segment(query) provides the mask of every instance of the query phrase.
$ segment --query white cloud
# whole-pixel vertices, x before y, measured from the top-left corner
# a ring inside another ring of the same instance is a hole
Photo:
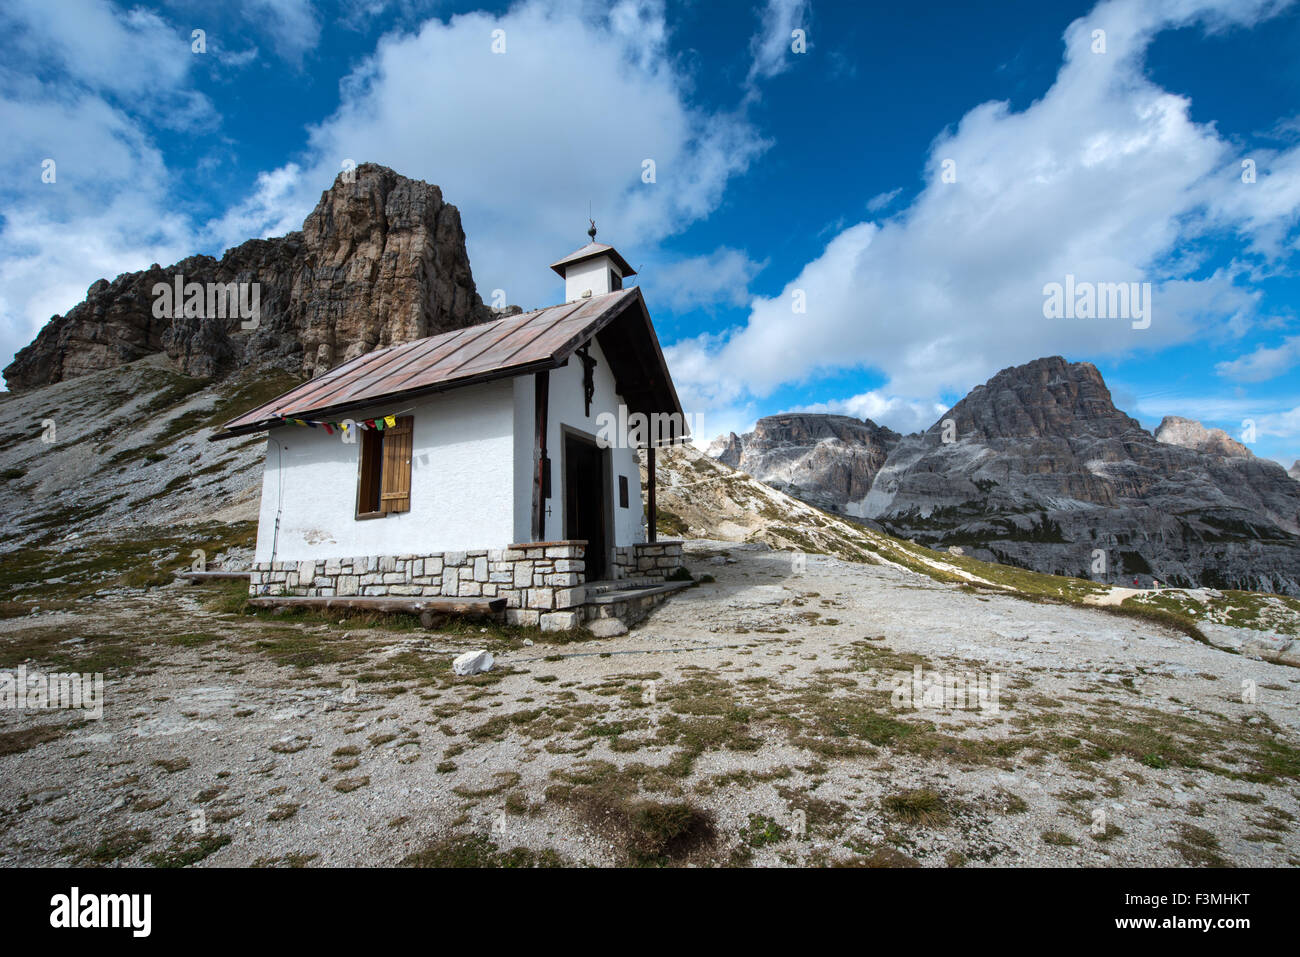
[[[1300,405],[1290,409],[1275,413],[1268,413],[1260,417],[1257,422],[1257,431],[1260,435],[1286,439],[1295,439],[1300,438]]]
[[[294,167],[264,175],[255,197],[218,224],[227,238],[297,227],[346,160],[378,162],[441,187],[446,199],[461,209],[477,286],[504,289],[510,302],[529,307],[547,304],[560,296],[560,285],[546,265],[584,243],[589,203],[603,240],[616,245],[635,267],[655,251],[656,244],[714,211],[728,182],[767,146],[743,116],[703,112],[686,101],[688,81],[668,55],[661,3],[545,3],[529,0],[496,17],[476,12],[424,23],[415,33],[389,35],[342,83],[343,99],[338,111],[311,131],[305,156]],[[493,30],[504,30],[505,54],[492,53]],[[654,161],[655,182],[643,182],[644,160]],[[268,202],[269,187],[288,184]]]
[[[650,300],[677,312],[686,312],[693,309],[706,309],[719,305],[745,306],[750,302],[749,284],[767,264],[751,260],[743,251],[728,247],[722,247],[706,255],[670,260],[647,269],[642,283]]]
[[[220,42],[214,42],[209,44],[208,50],[211,55],[215,56],[222,65],[232,70],[237,70],[256,60],[260,52],[257,46],[253,46],[237,51],[227,50]]]
[[[172,263],[193,253],[193,235],[187,218],[169,211],[160,186],[139,184],[134,190],[116,192],[95,209],[55,219],[36,204],[8,210],[0,240],[0,366],[30,341],[51,316],[64,313],[85,297],[89,284],[100,278],[112,279],[127,271],[140,269],[152,262]],[[47,187],[52,192],[60,188],[57,184]]]
[[[1171,415],[1193,419],[1207,425],[1213,425],[1231,432],[1247,419],[1259,420],[1262,415],[1276,415],[1279,410],[1275,407],[1270,409],[1261,404],[1259,399],[1244,397],[1193,395],[1178,395],[1171,393],[1139,398],[1128,407],[1121,406],[1126,411],[1155,425],[1166,416]]]
[[[780,75],[791,67],[791,56],[800,55],[792,52],[792,33],[796,28],[808,31],[809,0],[767,0],[761,18],[759,30],[752,38],[750,47],[752,60],[745,84],[752,89],[757,81]],[[806,41],[807,48],[811,49],[811,41]]]
[[[311,0],[244,0],[246,17],[250,22],[258,24],[269,38],[277,53],[288,62],[300,64],[304,55],[316,47],[320,37],[320,27]]]
[[[1269,380],[1289,371],[1300,363],[1300,336],[1292,336],[1285,339],[1281,345],[1274,347],[1260,346],[1252,352],[1237,359],[1218,363],[1215,367],[1217,373],[1227,378],[1243,382],[1257,382]]]
[[[306,214],[299,211],[302,204],[300,193],[308,187],[297,164],[291,163],[274,171],[258,173],[252,194],[241,203],[231,208],[219,219],[207,224],[204,230],[211,245],[226,249],[239,244],[250,238],[264,238],[281,236],[301,228]]]
[[[878,390],[870,390],[847,398],[799,406],[789,411],[826,413],[852,416],[859,419],[867,419],[904,434],[926,430],[949,408],[944,403],[900,399],[896,396],[889,396]]]
[[[131,96],[175,88],[184,82],[193,62],[188,33],[172,27],[156,14],[140,8],[123,11],[107,0],[60,0],[57,11],[45,0],[8,0],[0,9],[0,18],[9,34],[8,40],[30,57],[59,68],[74,79],[96,89]]]
[[[880,193],[868,200],[866,207],[868,211],[874,213],[879,212],[891,205],[896,198],[902,193],[902,188],[900,187],[892,190]]]
[[[154,14],[122,9],[104,0],[75,0],[82,22],[73,26],[22,0],[3,13],[24,56],[55,61],[57,77],[48,86],[15,72],[2,75],[0,120],[22,135],[0,139],[0,157],[9,169],[30,170],[29,180],[6,183],[6,219],[0,238],[0,349],[7,355],[27,342],[50,316],[74,306],[93,280],[212,248],[219,251],[253,236],[281,235],[297,228],[346,160],[379,162],[441,186],[464,215],[476,280],[482,289],[506,288],[510,301],[537,306],[557,299],[561,286],[545,265],[584,242],[589,202],[605,239],[631,258],[661,257],[657,242],[714,211],[726,184],[767,146],[743,115],[706,112],[688,103],[689,79],[669,55],[662,3],[518,3],[499,18],[476,12],[390,34],[341,84],[342,106],[312,131],[301,157],[258,175],[249,198],[200,228],[173,212],[177,186],[140,118],[125,103],[170,95],[172,111],[197,101],[190,89],[189,24],[170,25]],[[272,28],[265,39],[283,56],[302,55],[314,45],[320,27],[306,4],[248,0],[239,10],[250,21],[259,11]],[[754,268],[743,256],[722,251],[711,295],[733,302]],[[40,183],[40,161],[49,155],[59,161],[57,185]],[[507,53],[491,53],[492,29],[507,30]],[[655,160],[655,183],[642,182],[644,159]],[[210,27],[209,49],[221,53],[219,30]]]
[[[146,131],[146,122],[176,131],[210,127],[217,119],[206,98],[188,88],[193,61],[188,35],[147,10],[119,8],[103,0],[72,0],[55,14],[48,5],[18,0],[0,8],[0,28],[7,31],[6,59],[14,68],[0,73],[0,164],[12,173],[3,184],[4,219],[0,232],[0,365],[33,337],[46,320],[80,302],[91,282],[160,261],[170,262],[196,251],[189,220],[173,210],[174,183],[160,151]],[[44,161],[53,160],[54,182],[42,181]]]
[[[745,326],[678,345],[673,355],[678,390],[698,400],[734,405],[830,369],[876,368],[890,377],[880,392],[891,399],[926,400],[943,393],[962,393],[1004,366],[1051,354],[1103,356],[1158,349],[1199,336],[1237,336],[1251,324],[1259,296],[1233,282],[1250,267],[1240,263],[1204,276],[1175,255],[1183,241],[1215,229],[1242,229],[1257,243],[1248,253],[1261,257],[1280,247],[1296,214],[1289,184],[1249,193],[1239,190],[1237,151],[1211,125],[1192,121],[1187,100],[1159,88],[1144,75],[1143,55],[1156,32],[1198,21],[1211,31],[1257,20],[1279,7],[1263,0],[1169,0],[1154,3],[1108,0],[1065,30],[1066,55],[1052,88],[1018,113],[1004,103],[981,103],[935,139],[925,165],[925,187],[909,206],[883,223],[862,222],[846,227],[774,297],[756,300]],[[1150,281],[1154,286],[1154,314],[1150,329],[1134,330],[1128,320],[1047,320],[1042,313],[1044,283],[1062,282],[1067,274],[1092,282]],[[1102,25],[1107,30],[1108,54],[1091,53],[1091,30]],[[1294,150],[1269,157],[1273,170],[1291,170],[1300,155]],[[946,159],[955,162],[956,182],[942,182]],[[792,308],[801,293],[807,312]]]

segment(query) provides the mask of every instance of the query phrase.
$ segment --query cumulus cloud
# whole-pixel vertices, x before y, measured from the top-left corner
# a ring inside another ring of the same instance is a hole
[[[889,396],[878,390],[871,390],[851,397],[795,407],[792,411],[838,414],[869,420],[904,434],[927,430],[948,408],[945,404],[937,402],[903,400],[896,396]]]
[[[29,341],[50,316],[65,312],[84,297],[89,284],[101,277],[110,278],[153,262],[173,262],[195,251],[191,222],[169,207],[170,179],[160,152],[128,117],[93,95],[80,96],[70,102],[17,100],[0,94],[0,126],[28,131],[29,139],[0,138],[0,165],[22,173],[7,185],[7,201],[0,236],[0,364]],[[53,159],[54,182],[42,182],[42,162]]]
[[[6,62],[14,69],[0,71],[0,165],[12,172],[0,188],[4,212],[0,235],[0,362],[27,343],[46,320],[82,299],[90,282],[158,261],[170,261],[193,252],[193,233],[187,220],[171,209],[173,183],[161,153],[146,130],[147,123],[167,129],[209,128],[217,119],[205,97],[189,88],[193,60],[187,32],[175,29],[156,14],[138,9],[123,10],[104,0],[72,0],[54,16],[47,5],[17,0],[0,8],[0,29],[6,31]]]
[[[8,41],[24,54],[54,67],[87,86],[112,93],[134,95],[174,88],[183,82],[191,67],[189,35],[174,28],[155,13],[139,8],[123,11],[107,0],[62,0],[56,12],[43,0],[8,0],[0,9],[0,21],[9,32]]]
[[[528,308],[553,302],[561,287],[545,265],[585,243],[589,207],[598,223],[599,237],[634,258],[714,211],[730,178],[742,172],[767,144],[743,115],[705,112],[687,102],[688,81],[669,56],[662,3],[622,2],[614,5],[528,0],[497,17],[478,12],[427,21],[414,32],[391,34],[342,82],[342,103],[334,114],[312,129],[303,159],[260,182],[257,195],[218,225],[228,243],[244,237],[260,218],[263,236],[300,222],[347,160],[381,162],[407,175],[436,183],[463,214],[476,283],[482,290],[504,289],[509,301]],[[267,203],[267,188],[280,189],[274,203]],[[493,53],[496,30],[505,51]]]
[[[296,163],[290,163],[280,168],[258,174],[251,194],[216,220],[207,224],[205,228],[210,243],[225,248],[237,245],[249,238],[279,236],[301,228],[306,213],[302,209],[303,200],[300,194],[310,186],[304,182],[302,171]]]
[[[175,213],[178,184],[140,117],[117,100],[148,101],[140,89],[191,97],[189,28],[103,0],[75,0],[84,21],[74,29],[28,0],[4,7],[23,56],[52,58],[58,65],[56,87],[6,72],[0,90],[0,119],[23,136],[0,139],[5,168],[30,169],[29,180],[7,184],[4,228],[0,233],[0,349],[6,356],[30,340],[44,320],[78,302],[92,281],[206,249],[218,253],[253,236],[283,235],[299,226],[347,160],[379,162],[438,185],[463,214],[477,283],[481,289],[505,288],[509,301],[528,306],[548,304],[563,293],[547,264],[585,242],[589,207],[598,221],[601,239],[620,245],[624,254],[666,260],[656,245],[715,210],[729,181],[768,146],[743,114],[706,111],[689,102],[690,79],[670,54],[662,2],[520,2],[500,16],[471,12],[388,34],[340,83],[341,105],[311,130],[300,155],[255,177],[247,197],[211,222],[194,225]],[[309,5],[285,0],[247,0],[237,7],[243,17],[261,16],[271,27],[264,40],[283,56],[304,55],[317,41],[319,27]],[[706,266],[716,267],[710,294],[722,302],[736,302],[755,267],[739,253],[724,250],[682,267],[704,283]],[[57,186],[40,183],[40,160],[52,154],[59,159]],[[505,53],[493,53],[493,30],[504,30]]]
[[[925,186],[910,206],[882,222],[863,221],[845,228],[775,296],[756,300],[744,326],[677,345],[673,356],[679,389],[690,401],[737,405],[830,369],[873,368],[886,374],[885,395],[912,400],[963,392],[1003,367],[1047,354],[1117,356],[1140,350],[1155,350],[1203,336],[1232,337],[1250,326],[1259,297],[1236,281],[1256,264],[1237,262],[1206,275],[1199,262],[1181,253],[1185,242],[1221,230],[1248,234],[1246,256],[1265,257],[1284,247],[1295,223],[1294,183],[1272,183],[1276,171],[1290,171],[1300,156],[1294,149],[1270,154],[1254,187],[1270,176],[1268,189],[1249,192],[1240,178],[1238,151],[1209,124],[1192,121],[1189,101],[1155,86],[1142,69],[1145,49],[1161,30],[1197,24],[1209,32],[1254,22],[1275,12],[1281,3],[1216,0],[1108,0],[1064,31],[1065,57],[1054,83],[1042,98],[1018,112],[1002,101],[979,104],[935,139],[924,166]],[[1092,283],[1151,282],[1154,296],[1153,319],[1148,329],[1134,329],[1128,320],[1044,319],[1044,285],[1069,276]],[[1107,53],[1092,53],[1093,30],[1106,30]]]
[[[694,309],[707,309],[719,305],[744,306],[750,302],[749,284],[767,264],[754,261],[743,251],[728,247],[720,247],[709,254],[666,261],[649,269],[642,283],[655,303],[664,305],[676,312],[685,312]]]

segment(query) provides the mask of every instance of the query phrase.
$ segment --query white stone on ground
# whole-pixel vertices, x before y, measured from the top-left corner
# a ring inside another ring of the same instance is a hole
[[[491,653],[485,650],[466,652],[456,657],[453,661],[453,672],[457,675],[470,675],[490,671],[494,663],[494,659]]]

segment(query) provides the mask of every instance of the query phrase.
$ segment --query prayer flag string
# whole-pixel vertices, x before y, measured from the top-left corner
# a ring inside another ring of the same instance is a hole
[[[360,420],[348,418],[341,420],[319,420],[280,416],[278,417],[281,424],[292,425],[300,427],[323,428],[327,434],[332,435],[337,431],[346,434],[349,430],[349,423],[355,425],[359,430],[364,431],[370,430],[381,431],[395,427],[397,417],[403,413],[397,413]]]

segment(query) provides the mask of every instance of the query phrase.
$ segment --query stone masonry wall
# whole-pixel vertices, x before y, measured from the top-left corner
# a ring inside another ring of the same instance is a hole
[[[642,543],[615,548],[613,560],[613,576],[616,580],[636,577],[665,578],[682,566],[682,543],[678,541],[662,541],[654,543]]]
[[[254,563],[249,590],[253,596],[380,597],[505,598],[507,623],[538,626],[545,630],[563,630],[581,625],[580,607],[585,602],[584,575],[585,540],[514,544],[505,548],[421,555],[373,556],[298,562]],[[681,563],[681,543],[655,543],[616,549],[615,570],[617,577],[643,577],[664,578]]]

